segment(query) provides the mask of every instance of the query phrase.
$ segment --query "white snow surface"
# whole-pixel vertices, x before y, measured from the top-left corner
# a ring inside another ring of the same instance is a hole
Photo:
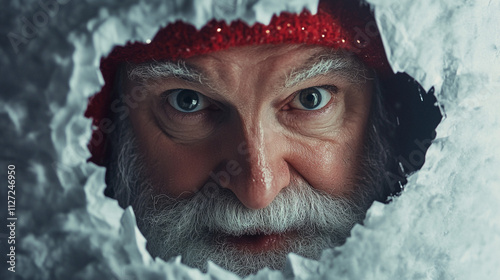
[[[285,10],[296,12],[306,7],[315,12],[317,2],[301,0],[278,2],[269,0],[181,1],[94,1],[47,0],[43,1],[13,1],[2,6],[0,59],[2,66],[0,78],[2,87],[0,109],[1,119],[2,169],[9,164],[16,164],[16,214],[18,218],[16,230],[16,273],[2,269],[0,279],[240,279],[212,264],[207,274],[181,264],[152,258],[145,249],[145,240],[136,227],[132,209],[122,210],[115,200],[103,196],[105,169],[86,162],[89,155],[86,145],[91,134],[90,121],[83,117],[88,97],[98,91],[103,83],[98,68],[100,57],[107,54],[113,46],[131,40],[145,41],[153,36],[159,27],[177,19],[184,19],[199,27],[213,17],[231,20],[241,18],[248,22],[268,22],[273,13]],[[395,71],[404,71],[414,77],[427,89],[435,86],[438,101],[444,108],[445,118],[437,129],[437,137],[428,151],[424,168],[411,176],[403,194],[388,204],[375,203],[369,210],[363,226],[356,225],[345,245],[325,252],[319,261],[307,260],[291,253],[285,273],[265,269],[248,279],[500,279],[500,47],[500,2],[484,0],[368,0],[374,9],[391,65]],[[24,28],[25,41],[12,45],[8,34],[23,34],[23,17],[35,25],[35,29]],[[2,205],[7,202],[5,184],[1,193]],[[2,221],[6,221],[6,206],[2,207]],[[7,234],[0,239],[4,247]],[[50,8],[39,3],[53,3]]]

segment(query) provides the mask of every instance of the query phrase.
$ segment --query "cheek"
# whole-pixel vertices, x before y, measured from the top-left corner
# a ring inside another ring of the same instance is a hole
[[[316,189],[321,190],[336,196],[347,196],[354,188],[355,178],[357,174],[360,163],[360,157],[362,153],[362,146],[355,143],[351,143],[347,141],[324,141],[315,145],[308,145],[300,152],[295,154],[295,158],[290,163],[303,178]]]
[[[158,127],[154,121],[149,118],[146,112],[142,112],[136,111],[131,114],[132,123],[138,145],[139,152],[144,158],[145,171],[144,175],[151,181],[155,189],[155,193],[166,194],[170,196],[177,197],[191,194],[197,191],[208,179],[214,164],[211,159],[215,158],[214,153],[216,150],[209,141],[201,145],[184,145],[175,143],[166,136]]]
[[[349,196],[356,189],[357,177],[360,171],[364,148],[367,112],[359,115],[346,118],[344,123],[338,134],[328,138],[312,140],[305,140],[301,142],[295,141],[295,146],[292,150],[294,151],[289,158],[289,162],[296,171],[315,188],[326,192],[336,196]]]

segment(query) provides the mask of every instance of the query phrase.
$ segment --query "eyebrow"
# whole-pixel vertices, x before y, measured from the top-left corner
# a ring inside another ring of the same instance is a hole
[[[129,79],[144,83],[149,80],[155,79],[170,78],[172,77],[184,80],[188,82],[194,83],[198,83],[203,84],[207,80],[200,70],[193,66],[187,64],[183,61],[174,62],[168,61],[156,61],[150,62],[133,66],[129,69],[128,74]]]
[[[308,59],[303,65],[291,71],[285,78],[284,88],[290,88],[307,80],[330,74],[335,74],[344,78],[353,83],[360,83],[369,79],[373,76],[368,68],[351,54],[336,51],[328,50],[316,54]],[[128,71],[128,78],[145,84],[149,80],[169,78],[176,78],[184,80],[191,83],[205,84],[210,86],[208,77],[200,70],[184,61],[181,60],[177,62],[167,61],[155,61],[132,66]]]
[[[351,54],[346,54],[336,51],[329,51],[331,50],[318,53],[312,57],[302,66],[293,70],[286,76],[285,83],[285,88],[290,88],[310,79],[330,74],[335,74],[347,79],[350,83],[360,83],[369,79],[373,76],[368,68]]]

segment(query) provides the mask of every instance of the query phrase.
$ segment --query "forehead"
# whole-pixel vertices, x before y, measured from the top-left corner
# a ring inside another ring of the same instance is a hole
[[[261,45],[259,46],[253,46],[235,47],[203,55],[193,57],[186,60],[187,63],[192,63],[206,65],[215,65],[219,64],[224,65],[234,65],[234,67],[252,66],[261,65],[264,63],[277,66],[291,66],[295,64],[300,64],[304,62],[315,55],[328,50],[327,48],[317,46],[299,45]]]
[[[220,94],[226,94],[237,89],[251,85],[269,92],[287,91],[291,88],[307,86],[318,86],[317,82],[320,78],[327,77],[329,81],[322,80],[322,83],[331,83],[337,86],[361,86],[376,77],[374,70],[369,68],[351,52],[329,48],[322,46],[302,44],[285,44],[269,45],[246,46],[234,47],[206,54],[194,56],[187,59],[155,61],[138,64],[128,64],[122,73],[126,75],[124,82],[126,88],[138,85],[147,89],[159,85],[170,87],[175,86],[180,88],[196,86],[198,91],[203,87],[202,93],[209,91]]]
[[[270,77],[285,77],[289,78],[302,71],[313,70],[320,62],[331,61],[335,61],[335,69],[347,72],[358,71],[365,66],[350,53],[319,46],[291,44],[287,45],[262,45],[256,46],[236,47],[190,58],[184,61],[189,65],[193,65],[205,74],[211,76],[226,77],[237,71],[247,75],[254,74],[253,72],[262,72],[262,75]],[[343,69],[338,69],[340,65]]]
[[[286,44],[288,45],[267,45],[236,47],[207,54],[195,56],[188,59],[175,61],[158,61],[136,65],[129,65],[128,77],[134,81],[144,84],[167,78],[175,78],[192,83],[209,85],[220,82],[259,83],[270,80],[275,86],[288,88],[307,80],[325,75],[336,76],[349,83],[360,84],[373,75],[364,64],[351,53],[319,46]]]

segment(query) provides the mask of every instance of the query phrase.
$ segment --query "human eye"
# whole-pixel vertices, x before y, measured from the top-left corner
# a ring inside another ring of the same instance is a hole
[[[298,91],[293,99],[289,104],[290,107],[295,109],[312,111],[313,110],[319,110],[325,107],[329,103],[332,98],[332,94],[336,92],[337,88],[334,86],[324,85],[326,86],[318,86],[306,88]]]
[[[203,110],[211,105],[211,102],[202,94],[196,91],[188,89],[176,89],[170,91],[166,93],[166,101],[176,110],[185,113],[192,113]]]

